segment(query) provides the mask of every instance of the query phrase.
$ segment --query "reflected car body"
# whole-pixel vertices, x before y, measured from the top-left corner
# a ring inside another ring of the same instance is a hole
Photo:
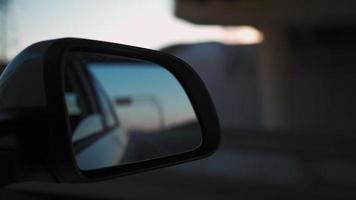
[[[101,119],[99,115],[94,115],[88,117],[80,123],[78,127],[75,129],[72,140],[74,145],[74,149],[76,149],[76,161],[83,171],[84,170],[94,169],[98,166],[107,166],[116,165],[121,162],[127,147],[128,139],[126,133],[122,130],[120,126],[116,126],[106,131],[102,132],[100,128],[103,128],[101,123]],[[95,159],[91,158],[95,157]]]
[[[66,104],[72,131],[72,142],[76,160],[78,167],[83,170],[88,170],[95,169],[99,167],[113,166],[118,164],[122,159],[127,148],[128,138],[120,123],[118,115],[114,108],[113,102],[109,97],[106,92],[89,70],[84,68],[80,63],[69,63],[65,73],[66,79],[65,83],[66,93]]]

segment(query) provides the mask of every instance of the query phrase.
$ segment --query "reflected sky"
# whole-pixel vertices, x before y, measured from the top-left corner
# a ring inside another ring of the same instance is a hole
[[[190,102],[184,90],[172,74],[162,67],[154,64],[146,63],[93,63],[89,65],[92,73],[102,85],[104,89],[113,100],[119,97],[129,97],[133,99],[133,103],[129,105],[122,105],[116,107],[121,121],[124,121],[123,124],[130,127],[139,125],[142,128],[156,128],[160,126],[159,121],[159,112],[155,104],[158,102],[163,108],[163,113],[165,126],[169,126],[175,124],[179,124],[196,118]]]

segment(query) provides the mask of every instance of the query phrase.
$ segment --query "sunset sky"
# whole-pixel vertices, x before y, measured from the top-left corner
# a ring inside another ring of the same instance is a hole
[[[262,38],[260,34],[250,27],[238,27],[226,29],[218,26],[208,26],[194,25],[175,17],[173,13],[174,3],[172,0],[137,0],[133,1],[123,0],[62,0],[58,1],[38,0],[29,1],[23,0],[10,1],[8,36],[9,44],[8,57],[11,58],[28,45],[38,41],[63,37],[77,37],[95,39],[144,47],[157,49],[169,45],[179,43],[193,43],[207,41],[216,41],[232,43],[253,43],[260,42]]]

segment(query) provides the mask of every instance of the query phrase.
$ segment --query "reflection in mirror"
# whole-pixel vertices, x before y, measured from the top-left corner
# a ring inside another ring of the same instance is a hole
[[[89,170],[133,163],[174,155],[194,150],[200,146],[202,140],[200,127],[193,108],[189,99],[183,88],[174,76],[162,66],[145,61],[119,57],[109,57],[99,54],[72,52],[67,58],[65,68],[65,97],[72,135],[73,149],[78,167],[83,170]]]

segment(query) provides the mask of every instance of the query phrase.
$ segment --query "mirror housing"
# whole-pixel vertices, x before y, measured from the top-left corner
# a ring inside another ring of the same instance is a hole
[[[16,142],[10,147],[20,151],[22,155],[37,165],[41,165],[43,169],[49,169],[49,174],[54,175],[56,181],[65,182],[78,182],[95,181],[173,165],[206,157],[217,149],[219,142],[219,128],[218,119],[211,99],[202,81],[196,73],[188,64],[173,56],[158,51],[112,43],[73,38],[65,38],[36,43],[23,50],[8,66],[0,77],[0,131],[5,130],[12,132]],[[111,55],[143,60],[163,66],[179,81],[190,100],[200,124],[202,132],[202,141],[199,147],[188,152],[134,163],[88,171],[81,171],[76,164],[72,146],[64,93],[64,59],[68,52],[73,50],[78,51]],[[22,122],[23,126],[15,128],[17,122]]]

